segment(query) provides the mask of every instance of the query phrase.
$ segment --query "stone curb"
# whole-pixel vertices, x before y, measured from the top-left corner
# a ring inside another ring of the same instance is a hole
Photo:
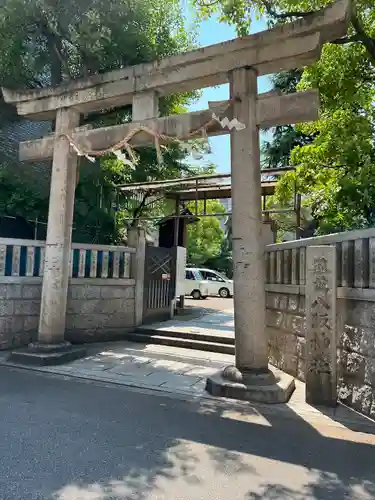
[[[358,415],[362,422],[348,418],[341,418],[335,422],[333,415],[316,414],[312,411],[307,410],[301,406],[295,405],[294,407],[283,405],[274,404],[270,405],[223,398],[218,399],[208,394],[193,394],[189,391],[152,386],[144,384],[126,383],[93,375],[80,375],[64,372],[52,371],[39,366],[30,366],[11,363],[0,360],[0,366],[23,370],[29,370],[57,377],[63,377],[71,379],[76,379],[83,382],[93,382],[125,388],[129,390],[142,391],[157,395],[189,402],[201,402],[202,405],[209,404],[214,404],[216,408],[223,410],[235,412],[249,409],[249,418],[256,410],[262,417],[272,416],[278,419],[288,420],[301,421],[301,417],[306,417],[306,424],[311,423],[321,427],[334,428],[342,431],[375,435],[375,422],[369,418],[361,415]],[[349,426],[355,424],[357,428],[353,431]]]

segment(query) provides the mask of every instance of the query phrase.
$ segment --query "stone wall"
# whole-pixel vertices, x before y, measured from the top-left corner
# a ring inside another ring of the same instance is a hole
[[[338,326],[338,398],[348,405],[367,415],[375,418],[375,295],[368,294],[365,298],[359,289],[347,294],[344,288],[338,290],[339,295],[337,316]],[[267,331],[269,338],[269,348],[270,362],[284,371],[304,381],[305,375],[305,334],[306,328],[304,287],[298,287],[289,285],[268,286],[267,297]]]
[[[126,279],[72,279],[69,286],[69,290],[67,310],[67,323],[66,338],[72,342],[93,342],[120,338],[123,332],[134,327],[134,316],[135,304],[134,295],[135,285],[134,280]],[[0,283],[0,350],[9,349],[25,345],[36,339],[39,319],[42,282],[41,278],[20,278],[6,277]]]
[[[338,368],[339,386],[339,397],[342,401],[356,409],[375,418],[375,302],[371,302],[351,299],[343,300],[341,306],[341,333],[339,341],[339,364]]]
[[[25,278],[21,280],[14,278],[7,278],[7,282],[0,282],[0,350],[26,345],[31,341],[36,339],[36,335],[38,324],[40,305],[41,283],[40,278],[34,279]]]
[[[76,280],[70,284],[68,293],[66,339],[72,342],[93,342],[119,339],[125,331],[135,326],[135,286],[133,280],[119,280],[101,279],[96,283],[91,280]]]
[[[304,380],[305,360],[305,297],[301,295],[292,294],[267,292],[267,331],[269,338],[269,355],[270,363],[301,380]]]

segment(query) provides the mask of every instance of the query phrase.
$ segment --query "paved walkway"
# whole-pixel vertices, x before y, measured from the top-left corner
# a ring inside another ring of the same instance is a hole
[[[229,337],[234,339],[234,312],[232,308],[226,310],[209,312],[211,313],[203,314],[197,318],[187,318],[177,316],[172,320],[156,323],[141,326],[137,329],[147,331],[152,330],[161,334],[164,332],[175,332],[199,334],[216,337],[221,336]]]
[[[214,408],[223,407],[230,408],[231,412],[238,412],[238,418],[256,422],[266,414],[288,418],[302,419],[312,426],[336,427],[340,432],[346,429],[375,433],[375,424],[353,411],[341,406],[334,410],[329,409],[319,410],[304,403],[304,384],[296,381],[296,389],[289,403],[280,405],[265,405],[212,398],[205,390],[206,378],[229,364],[234,364],[234,356],[166,346],[125,342],[89,345],[87,357],[62,366],[44,367],[22,367],[28,370],[43,372],[47,374],[124,386],[131,389],[151,391],[179,399],[200,401],[210,411]],[[0,365],[21,367],[7,363],[8,351],[0,353]]]
[[[216,372],[234,361],[233,356],[159,345],[124,342],[93,344],[87,346],[88,356],[64,365],[45,367],[26,367],[29,369],[81,378],[114,383],[129,386],[182,394],[190,396],[205,396],[205,383],[206,377]],[[6,360],[10,353],[2,351],[0,355],[0,363],[10,365]]]
[[[33,367],[25,366],[21,368],[67,377],[113,384],[130,388],[158,392],[178,399],[199,400],[214,405],[230,405],[230,409],[237,408],[242,415],[250,410],[251,418],[257,418],[253,408],[261,408],[262,414],[278,414],[288,418],[304,419],[311,425],[315,424],[360,430],[365,429],[375,434],[375,425],[372,421],[341,405],[336,409],[317,409],[305,403],[305,384],[296,381],[296,389],[288,403],[279,405],[265,405],[232,401],[214,398],[205,391],[206,378],[234,362],[234,356],[230,355],[162,345],[136,343],[124,341],[87,345],[87,357],[64,365],[48,367]],[[175,331],[216,336],[234,336],[233,309],[204,314],[199,318],[184,319],[178,318],[168,321],[145,326],[142,328],[162,331]],[[9,352],[4,351],[0,353],[0,365],[21,367],[7,362]]]

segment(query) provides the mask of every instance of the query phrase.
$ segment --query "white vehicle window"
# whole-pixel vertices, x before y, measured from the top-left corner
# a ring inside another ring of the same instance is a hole
[[[206,271],[206,279],[209,281],[224,282],[224,280],[219,274],[212,272]]]
[[[194,279],[198,281],[203,281],[203,278],[201,272],[196,269],[195,268],[193,272],[194,274]]]
[[[186,270],[185,277],[185,279],[190,280],[195,280],[195,278],[193,272],[190,270]]]
[[[224,281],[228,281],[229,279],[228,277],[223,274],[219,273],[217,273],[220,278]]]

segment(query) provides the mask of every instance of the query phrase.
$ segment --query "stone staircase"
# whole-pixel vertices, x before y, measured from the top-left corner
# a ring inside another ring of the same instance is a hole
[[[233,311],[211,311],[199,315],[199,317],[195,317],[190,314],[188,318],[180,317],[177,316],[173,319],[167,321],[143,325],[137,328],[135,331],[127,333],[125,337],[129,341],[147,344],[158,344],[175,347],[191,349],[216,353],[229,354],[234,355],[234,324]]]
[[[184,329],[179,330],[164,328],[153,328],[151,324],[149,327],[145,326],[138,328],[135,332],[127,333],[124,337],[126,340],[148,344],[157,344],[197,350],[234,355],[234,336],[227,334],[218,334],[187,331]]]

